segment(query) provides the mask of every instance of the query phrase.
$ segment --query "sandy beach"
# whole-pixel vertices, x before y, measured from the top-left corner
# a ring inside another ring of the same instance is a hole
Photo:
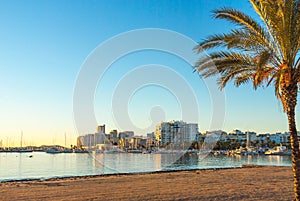
[[[4,182],[0,183],[0,200],[206,200],[292,200],[293,196],[293,182],[291,167],[250,166],[246,167],[232,169],[200,170],[139,174],[96,176],[77,177],[58,179],[52,179],[41,181],[36,180],[32,181],[24,181]]]

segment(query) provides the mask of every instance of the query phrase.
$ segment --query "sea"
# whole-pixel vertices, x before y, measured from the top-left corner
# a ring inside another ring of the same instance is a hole
[[[236,168],[246,164],[258,165],[281,166],[291,166],[291,156],[265,155],[232,156],[220,155],[216,156],[208,155],[186,154],[160,154],[114,153],[68,153],[50,154],[43,152],[30,152],[28,153],[0,153],[0,182],[6,181],[39,179],[42,180],[50,178],[70,177],[74,176],[97,175],[128,173],[137,173],[163,171],[201,169],[222,168]]]

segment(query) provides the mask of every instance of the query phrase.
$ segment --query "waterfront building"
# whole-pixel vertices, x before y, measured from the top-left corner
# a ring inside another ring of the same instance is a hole
[[[157,142],[156,144],[156,138],[154,132],[150,132],[152,133],[148,133],[147,136],[147,149],[149,146],[149,148],[153,146],[156,146]]]
[[[175,120],[167,122],[162,122],[156,126],[156,129],[154,133],[156,140],[157,141],[159,146],[162,146],[168,144],[181,144],[186,142],[190,143],[194,140],[196,139],[196,135],[198,132],[198,124],[194,123],[190,124],[185,123],[187,122],[179,121],[173,121]]]
[[[90,148],[95,146],[95,135],[93,134],[88,134],[84,136],[84,147]]]
[[[154,138],[150,138],[146,137],[148,138],[144,138],[141,140],[141,144],[144,145],[145,143],[146,149],[151,149],[151,147],[153,147],[155,143],[156,142],[152,139]]]
[[[134,131],[128,131],[120,132],[118,138],[118,134],[117,130],[113,130],[108,134],[105,133],[105,125],[99,125],[101,126],[97,126],[96,131],[94,134],[88,134],[81,136],[77,137],[77,146],[80,147],[91,149],[95,148],[102,149],[104,146],[106,149],[109,144],[111,145],[116,144],[114,145],[120,144],[120,147],[127,147],[128,149],[130,140],[134,135]],[[124,139],[122,140],[120,142],[120,139]]]
[[[96,133],[94,134],[95,140],[95,145],[100,144],[104,144],[106,140],[106,137],[104,133]]]
[[[110,136],[110,142],[114,144],[118,143],[119,137],[118,139],[118,134],[117,130],[112,130],[109,132]]]
[[[259,134],[257,135],[257,139],[261,146],[264,144],[267,144],[265,143],[269,142],[270,138],[270,133],[266,133],[264,134]]]
[[[132,137],[124,137],[126,138],[121,138],[123,141],[123,146],[124,144],[123,148],[127,149],[130,148],[131,144],[130,141]]]
[[[198,132],[198,124],[194,123],[190,123],[186,124],[185,128],[186,128],[185,132],[184,141],[186,142],[190,142],[195,141],[196,137],[196,135]]]
[[[105,138],[104,139],[104,143],[109,143],[112,138],[113,137],[109,134],[104,134]]]
[[[233,134],[237,135],[244,134],[243,132],[237,129],[236,129],[232,131],[228,134]]]
[[[101,125],[96,127],[96,133],[92,134],[88,134],[81,136],[77,137],[77,147],[92,148],[96,147],[96,145],[101,144],[103,144],[107,142],[107,137],[105,134],[105,125]]]
[[[118,133],[117,130],[111,130],[109,133],[113,138],[117,138],[118,137]]]
[[[134,136],[134,132],[132,131],[121,131],[123,132],[119,132],[119,139],[123,139],[133,137]]]
[[[77,147],[80,148],[84,146],[84,136],[81,136],[77,137]]]
[[[238,138],[236,134],[233,134],[229,133],[227,137],[227,139],[228,139],[232,141],[238,140]]]
[[[246,134],[244,133],[242,134],[238,134],[237,137],[238,141],[242,142],[246,142]]]
[[[277,145],[282,144],[282,145],[286,145],[286,143],[288,143],[289,138],[289,134],[287,133],[278,133],[274,134],[271,134],[270,137],[270,141],[274,141]]]
[[[231,141],[232,140],[237,140],[242,143],[245,143],[246,141],[246,134],[240,130],[236,129],[234,130],[229,133]]]
[[[108,137],[105,133],[105,124],[97,126],[96,131],[96,133],[94,135],[95,143],[94,141],[94,146],[98,145],[99,144],[103,144],[107,143],[108,140],[109,142],[109,135]]]
[[[245,132],[246,136],[246,142],[247,142],[246,146],[248,147],[252,146],[250,145],[257,140],[257,136],[255,135],[258,135],[254,132],[247,131]]]
[[[96,131],[96,133],[105,133],[105,124],[97,126]]]
[[[130,140],[130,148],[133,149],[140,149],[142,144],[141,143],[141,142],[143,138],[142,136],[133,136],[135,137],[131,137]]]
[[[147,138],[151,138],[151,139],[155,140],[155,136],[154,132],[150,132],[152,133],[147,133]]]

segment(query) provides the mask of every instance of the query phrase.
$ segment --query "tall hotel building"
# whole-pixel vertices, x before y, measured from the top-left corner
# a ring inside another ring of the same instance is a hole
[[[187,142],[191,142],[196,139],[195,138],[198,131],[198,124],[194,123],[188,123],[181,121],[173,121],[175,120],[167,122],[162,122],[156,126],[156,129],[154,133],[156,140],[159,144],[159,146],[162,146],[168,143],[174,144],[178,144]]]

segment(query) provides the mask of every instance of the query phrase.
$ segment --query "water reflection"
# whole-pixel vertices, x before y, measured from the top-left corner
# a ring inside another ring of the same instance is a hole
[[[161,163],[164,168],[161,170],[174,170],[174,169],[178,170],[187,169],[186,167],[189,167],[189,169],[193,169],[197,168],[198,162],[198,156],[195,154],[185,154],[183,155],[177,156],[179,155],[171,156],[171,160],[169,155],[162,155],[162,158]],[[173,163],[170,163],[170,161],[174,161],[174,156],[177,160]]]
[[[150,172],[164,170],[202,169],[213,168],[236,167],[240,167],[244,164],[249,164],[281,166],[291,166],[291,156],[264,156],[260,155],[248,156],[212,156],[202,157],[195,154],[138,154],[130,153],[108,154],[73,154],[69,153],[55,154],[49,154],[38,152],[34,152],[30,154],[34,157],[28,157],[28,154],[24,153],[0,153],[0,180],[15,179],[38,178],[43,178],[69,176],[91,175],[100,174],[126,173],[133,172]]]
[[[18,152],[16,156],[18,159],[18,177],[22,177],[22,167],[23,165],[22,160],[22,156],[23,156],[20,152],[18,155]]]
[[[161,170],[162,169],[161,162],[162,158],[161,160],[161,154],[157,154],[153,155],[154,157],[154,170],[157,171]]]

